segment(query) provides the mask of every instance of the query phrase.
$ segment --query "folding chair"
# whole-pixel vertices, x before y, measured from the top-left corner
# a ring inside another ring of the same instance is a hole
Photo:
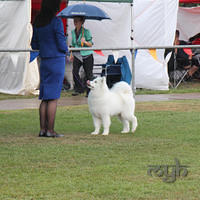
[[[102,66],[105,64],[94,64],[93,67],[93,75],[94,77],[98,77],[102,75]]]
[[[123,81],[128,82],[126,83],[130,84],[132,79],[132,75],[130,69],[126,56],[121,56],[123,57],[118,58],[117,62],[114,61],[114,57],[113,55],[109,55],[106,64],[103,64],[102,67],[102,76],[106,76],[107,84],[110,89],[116,82]]]
[[[185,81],[187,80],[186,78],[189,71],[189,68],[192,66],[190,66],[186,69],[184,69],[184,66],[181,66],[177,64],[177,61],[175,57],[174,60],[174,70],[169,73],[169,77],[170,83],[173,88],[177,88],[180,84],[180,83]]]
[[[111,88],[115,83],[120,81],[121,79],[121,65],[119,64],[106,64],[102,65],[102,76],[106,76],[106,81],[109,88]]]
[[[191,63],[186,63],[189,65],[186,65],[185,60],[180,58],[177,58],[175,53],[173,51],[172,56],[168,64],[169,75],[169,79],[171,87],[176,88],[180,85],[181,82],[187,81],[187,77],[189,70],[191,67]]]

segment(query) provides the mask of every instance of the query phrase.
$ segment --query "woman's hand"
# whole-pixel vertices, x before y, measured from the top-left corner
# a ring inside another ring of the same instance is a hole
[[[81,40],[81,45],[83,48],[84,44],[89,47],[92,47],[92,44],[91,43],[86,41],[84,37],[82,37]]]
[[[85,44],[86,41],[84,37],[81,38],[81,43]]]
[[[73,62],[74,58],[73,54],[72,53],[71,51],[70,53],[70,57],[69,58],[70,62]]]
[[[86,44],[86,41],[84,37],[82,37],[81,40],[81,45],[83,48],[84,44]]]

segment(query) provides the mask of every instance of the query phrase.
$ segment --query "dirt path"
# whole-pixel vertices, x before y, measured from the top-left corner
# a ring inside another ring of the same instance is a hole
[[[182,100],[189,99],[200,99],[200,93],[188,93],[186,94],[167,94],[147,95],[136,95],[136,102],[142,102],[161,101]],[[0,100],[0,110],[10,110],[29,109],[34,109],[39,107],[40,101],[36,98],[32,99],[16,99],[4,100]],[[58,106],[69,106],[78,105],[87,104],[87,98],[82,96],[77,96],[73,97],[65,97],[61,98],[58,102]]]

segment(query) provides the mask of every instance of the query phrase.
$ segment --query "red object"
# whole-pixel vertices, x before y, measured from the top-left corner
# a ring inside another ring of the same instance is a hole
[[[31,9],[32,7],[31,14],[31,22],[32,24],[35,18],[39,12],[41,7],[41,4],[42,0],[31,0],[31,7],[32,5]],[[67,22],[66,19],[62,19],[63,24],[64,28],[64,31],[66,35],[66,26]],[[66,3],[65,2],[61,3],[60,10],[60,11],[64,9],[66,7]]]
[[[180,3],[200,3],[200,0],[179,0]]]
[[[200,45],[200,38],[195,39],[193,42],[192,40],[192,45]]]
[[[188,55],[189,55],[189,56],[193,54],[191,49],[189,48],[183,48],[184,52]]]
[[[105,56],[104,55],[101,50],[94,50],[95,53],[101,56]]]

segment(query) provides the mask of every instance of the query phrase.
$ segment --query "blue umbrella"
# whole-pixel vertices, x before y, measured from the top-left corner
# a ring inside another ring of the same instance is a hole
[[[86,4],[84,3],[80,3],[82,4],[77,4],[71,5],[67,7],[60,12],[56,15],[65,18],[73,18],[78,16],[82,16],[86,18],[85,19],[97,20],[110,19],[111,19],[103,10],[93,5]]]

